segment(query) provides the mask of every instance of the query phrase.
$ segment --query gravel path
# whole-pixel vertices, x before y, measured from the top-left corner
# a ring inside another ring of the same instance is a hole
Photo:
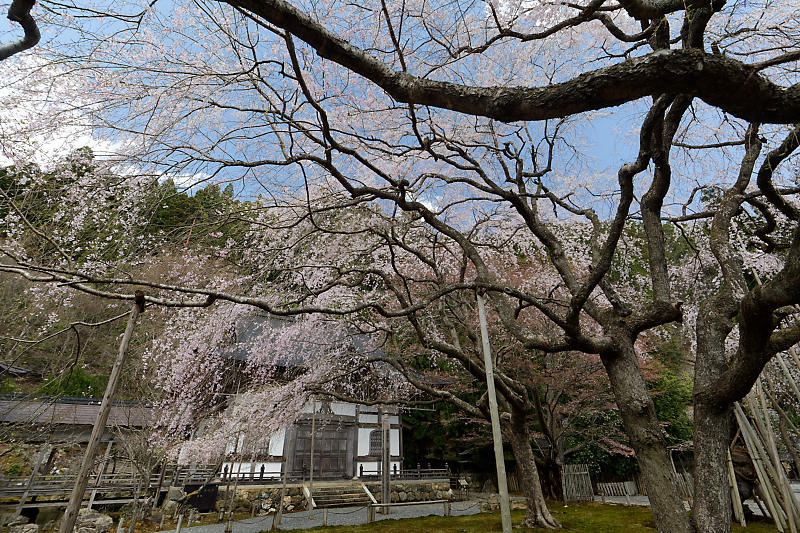
[[[421,504],[412,506],[392,507],[389,515],[376,513],[376,520],[413,518],[432,515],[444,516],[443,504]],[[360,525],[367,522],[367,509],[363,507],[328,509],[328,526]],[[306,529],[322,525],[322,510],[314,510],[313,519],[309,519],[308,512],[301,512],[285,514],[278,529],[284,530],[293,529]],[[257,533],[271,529],[273,516],[269,515],[237,521],[233,523],[233,533]],[[451,507],[451,514],[455,516],[476,514],[480,512],[481,500],[471,500],[460,502],[452,502]],[[181,533],[224,533],[224,523],[196,526],[181,529]],[[176,530],[169,530],[163,533],[174,533]]]

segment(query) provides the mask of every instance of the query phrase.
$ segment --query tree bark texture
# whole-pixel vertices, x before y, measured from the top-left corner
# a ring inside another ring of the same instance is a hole
[[[541,87],[479,87],[429,79],[394,70],[384,62],[335,34],[300,9],[283,0],[224,0],[230,5],[247,11],[289,32],[312,47],[320,56],[372,81],[399,102],[437,107],[472,115],[484,116],[506,122],[557,118],[583,112],[616,106],[655,94],[676,93],[694,96],[737,117],[756,122],[793,123],[800,120],[800,84],[783,88],[764,78],[749,65],[723,55],[710,54],[694,49],[659,50],[641,57],[630,58],[618,64],[583,73],[568,81]],[[643,3],[632,0],[630,5]]]
[[[531,445],[531,439],[528,429],[525,414],[515,410],[508,425],[510,441],[512,446],[512,451],[516,461],[519,482],[526,499],[527,509],[525,517],[519,527],[526,527],[531,528],[536,527],[554,529],[560,527],[559,523],[550,513],[544,497]]]
[[[30,12],[36,2],[33,0],[13,0],[8,10],[7,17],[10,20],[20,24],[24,32],[23,38],[18,41],[6,45],[0,46],[0,61],[4,60],[18,53],[31,48],[39,42],[41,37],[38,27]]]
[[[732,516],[729,474],[727,468],[727,454],[731,424],[730,419],[731,415],[730,410],[720,410],[701,404],[695,404],[694,411],[695,494],[692,515],[697,533],[715,533],[731,531]]]
[[[719,405],[714,393],[719,379],[727,369],[728,363],[725,353],[725,340],[732,327],[730,317],[735,306],[729,291],[724,290],[701,305],[697,319],[697,350],[695,367],[694,436],[695,463],[693,520],[698,533],[730,532],[732,518],[730,494],[726,489],[729,485],[729,474],[727,468],[727,449],[730,442],[730,422],[731,404]]]
[[[663,431],[658,421],[653,403],[640,370],[633,343],[620,336],[618,350],[610,354],[600,354],[608,374],[617,405],[632,446],[635,452],[656,524],[660,533],[691,533],[693,529],[674,480]]]

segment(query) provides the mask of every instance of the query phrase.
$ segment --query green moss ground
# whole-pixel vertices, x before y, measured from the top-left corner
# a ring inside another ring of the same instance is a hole
[[[561,531],[595,533],[650,533],[656,531],[649,508],[617,505],[604,505],[596,503],[572,504],[566,508],[559,504],[551,502],[551,511],[564,527]],[[295,531],[337,533],[479,533],[502,532],[499,513],[483,513],[478,515],[454,517],[429,517],[399,520],[386,520],[371,524],[356,526],[317,528]],[[733,532],[761,533],[777,531],[771,523],[752,523],[745,529],[734,524]],[[523,511],[514,511],[511,518],[515,524],[519,523],[524,515]],[[543,532],[549,530],[539,529],[514,529],[520,532]]]

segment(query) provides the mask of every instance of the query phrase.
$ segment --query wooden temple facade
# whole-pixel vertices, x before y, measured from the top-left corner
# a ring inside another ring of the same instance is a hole
[[[391,472],[396,473],[401,471],[403,467],[401,414],[396,408],[380,408],[336,401],[330,402],[322,401],[306,405],[295,423],[289,427],[274,433],[260,442],[248,442],[245,436],[232,439],[226,451],[227,460],[222,467],[222,477],[229,475],[245,480],[273,482],[282,478],[284,470],[288,473],[288,480],[302,481],[310,479],[313,463],[313,480],[332,480],[376,477],[379,473],[384,445],[382,431],[382,417],[388,414],[389,424],[389,451]]]

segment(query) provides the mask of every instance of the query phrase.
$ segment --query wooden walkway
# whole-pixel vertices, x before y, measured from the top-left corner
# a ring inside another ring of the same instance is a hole
[[[153,475],[144,480],[141,475],[126,473],[107,473],[102,475],[92,474],[83,498],[96,504],[109,503],[124,503],[132,501],[137,488],[142,498],[168,491],[170,485],[201,484],[213,478],[214,470],[206,468],[171,468]],[[76,482],[76,475],[39,474],[34,476],[0,476],[0,499],[4,500],[0,508],[17,508],[21,499],[23,508],[65,506]]]

